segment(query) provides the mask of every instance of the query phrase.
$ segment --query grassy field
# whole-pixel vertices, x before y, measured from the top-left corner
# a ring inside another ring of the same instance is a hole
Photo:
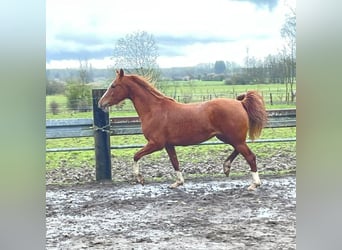
[[[74,167],[91,166],[95,166],[95,155],[94,151],[78,151],[74,152],[46,153],[46,168],[51,169],[63,166]],[[227,145],[203,145],[199,146],[177,147],[179,158],[188,159],[196,159],[200,161],[208,157],[208,152],[217,151],[232,150],[232,147]],[[271,157],[272,152],[285,151],[295,152],[296,142],[273,143],[250,143],[251,150],[253,150],[258,157]],[[75,147],[79,148],[86,147],[94,147],[94,138],[68,138],[66,139],[52,139],[46,140],[46,148],[70,148]],[[263,130],[261,138],[285,138],[296,137],[296,128],[283,128],[273,129],[269,128]],[[127,136],[111,136],[111,145],[120,145],[145,144],[146,141],[143,135],[131,135]],[[135,149],[120,149],[112,150],[112,155],[123,161],[132,161],[134,153],[138,151],[136,147]],[[166,151],[160,151],[145,157],[157,160],[161,157],[161,154],[166,155]]]
[[[222,96],[229,97],[235,97],[235,95],[246,92],[248,90],[257,90],[263,93],[273,92],[278,94],[285,93],[285,84],[261,84],[239,85],[226,85],[221,81],[203,81],[195,80],[193,81],[180,81],[164,82],[160,83],[159,87],[161,91],[167,95],[174,97],[174,98],[179,95],[209,96],[216,97]]]
[[[235,98],[239,94],[244,93],[249,90],[257,90],[263,95],[267,109],[290,108],[295,108],[295,103],[286,103],[285,84],[264,84],[242,85],[226,85],[221,81],[197,81],[183,81],[161,82],[158,87],[165,94],[174,98],[180,102],[196,102],[209,100],[216,97],[222,97]],[[46,119],[71,118],[92,118],[92,112],[74,112],[67,109],[67,98],[63,95],[46,96]],[[129,100],[125,100],[121,109],[114,107],[111,108],[111,117],[116,116],[137,116],[132,104]],[[60,112],[56,115],[51,114],[50,104],[53,100],[58,103]],[[271,105],[270,94],[272,95],[273,105]],[[104,88],[108,85],[107,85],[102,87]]]
[[[179,81],[177,82],[162,82],[159,87],[163,93],[176,99],[181,102],[193,102],[207,100],[216,97],[224,97],[235,98],[238,94],[246,92],[248,90],[258,90],[264,97],[267,109],[290,108],[295,108],[295,103],[285,104],[285,84],[270,84],[238,85],[234,86],[228,85],[224,85],[223,82],[211,82],[191,81],[183,82]],[[95,165],[95,159],[94,151],[79,151],[71,152],[46,153],[46,169],[52,169],[63,166],[74,167],[91,166]],[[71,112],[66,109],[67,98],[64,95],[46,96],[46,119],[73,118],[92,118],[92,112]],[[198,159],[200,162],[204,157],[208,156],[208,152],[227,150],[232,147],[226,145],[202,146],[177,147],[179,158],[188,159]],[[271,152],[284,151],[288,151],[295,152],[296,142],[287,142],[285,143],[255,143],[250,144],[251,149],[260,157],[270,157]],[[68,139],[54,139],[46,140],[46,148],[53,148],[90,147],[94,146],[94,138],[70,138]],[[264,129],[261,138],[279,138],[296,137],[296,128],[283,128],[279,129]],[[112,145],[142,144],[147,143],[142,135],[135,135],[133,136],[112,136],[111,141]],[[111,110],[110,117],[129,116],[136,116],[132,103],[127,99],[121,111],[112,106]],[[132,160],[133,155],[139,149],[122,149],[120,150],[112,150],[112,155],[122,160]],[[49,104],[53,101],[58,102],[60,109],[60,114],[54,115],[49,111]],[[161,156],[161,154],[165,155],[166,151],[160,151],[146,157],[158,160]],[[269,94],[272,93],[274,105],[270,105]]]

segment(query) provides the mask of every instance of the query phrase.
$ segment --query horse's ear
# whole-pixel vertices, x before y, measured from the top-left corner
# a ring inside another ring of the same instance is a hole
[[[124,72],[123,69],[121,69],[119,70],[121,71],[117,70],[116,71],[117,78],[120,78],[124,76]]]

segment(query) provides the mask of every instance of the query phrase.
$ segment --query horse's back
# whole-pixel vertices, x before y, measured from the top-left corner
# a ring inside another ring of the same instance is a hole
[[[225,119],[234,119],[237,123],[237,120],[244,120],[249,117],[248,116],[245,109],[240,101],[234,99],[222,98],[216,98],[205,103],[207,112],[213,117],[220,120]]]
[[[218,135],[224,135],[234,141],[234,136],[242,137],[247,134],[248,124],[248,117],[240,101],[232,99],[219,98],[200,103],[185,104],[177,103],[173,104],[164,111],[165,116],[163,116],[165,120],[159,118],[158,122],[159,128],[163,128],[164,132],[163,133],[167,138],[168,143],[176,145],[185,145],[196,144]]]
[[[223,98],[217,98],[212,100],[204,102],[187,104],[175,103],[173,108],[170,108],[169,111],[170,117],[168,117],[169,122],[183,122],[187,121],[194,124],[197,124],[197,126],[206,125],[213,125],[230,122],[230,121],[237,124],[244,123],[248,120],[248,115],[241,102],[237,100],[233,99]]]

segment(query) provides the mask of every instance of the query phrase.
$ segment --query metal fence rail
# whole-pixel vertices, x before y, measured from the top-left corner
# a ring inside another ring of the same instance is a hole
[[[142,134],[139,117],[117,117],[115,118],[110,118],[109,121],[110,126],[103,128],[98,128],[94,126],[93,119],[89,118],[56,119],[52,119],[46,120],[46,139],[59,139],[66,138],[89,137],[93,137],[95,129],[101,129],[108,132],[111,136],[122,135],[127,135]],[[268,116],[268,121],[266,128],[296,127],[296,109],[278,109],[276,110],[267,110]],[[46,152],[60,152],[83,151],[95,150],[95,147],[85,147],[79,148],[76,147],[72,148],[50,148],[46,149]],[[259,139],[254,141],[253,143],[275,142],[285,142],[296,141],[296,138],[279,138],[275,139]],[[111,145],[110,148],[115,149],[142,148],[143,144],[135,144],[131,145]],[[213,145],[224,144],[220,141],[215,141],[212,140],[201,143],[200,145]],[[249,143],[252,141],[248,140],[246,141]]]
[[[94,137],[94,147],[72,148],[52,148],[46,149],[46,152],[57,152],[95,150],[96,174],[96,181],[107,180],[112,180],[111,169],[111,149],[138,148],[142,147],[144,145],[111,145],[110,140],[110,136],[121,135],[128,135],[141,134],[141,124],[138,117],[129,117],[109,118],[109,114],[102,111],[97,105],[100,98],[105,93],[106,89],[92,89],[93,113],[93,119],[52,119],[46,121],[46,138],[49,139],[74,138],[81,137]],[[270,128],[291,127],[296,127],[296,109],[283,109],[281,110],[267,110],[269,119],[266,127]],[[254,142],[275,142],[295,141],[297,138],[280,138],[278,139],[265,139],[255,140]],[[198,145],[211,145],[222,144],[222,142],[210,140]]]

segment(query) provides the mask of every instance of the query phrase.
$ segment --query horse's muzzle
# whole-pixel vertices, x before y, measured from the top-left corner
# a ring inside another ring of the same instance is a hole
[[[111,107],[107,104],[101,104],[99,100],[98,104],[98,108],[102,109],[104,112],[108,113],[109,111],[109,107]]]

